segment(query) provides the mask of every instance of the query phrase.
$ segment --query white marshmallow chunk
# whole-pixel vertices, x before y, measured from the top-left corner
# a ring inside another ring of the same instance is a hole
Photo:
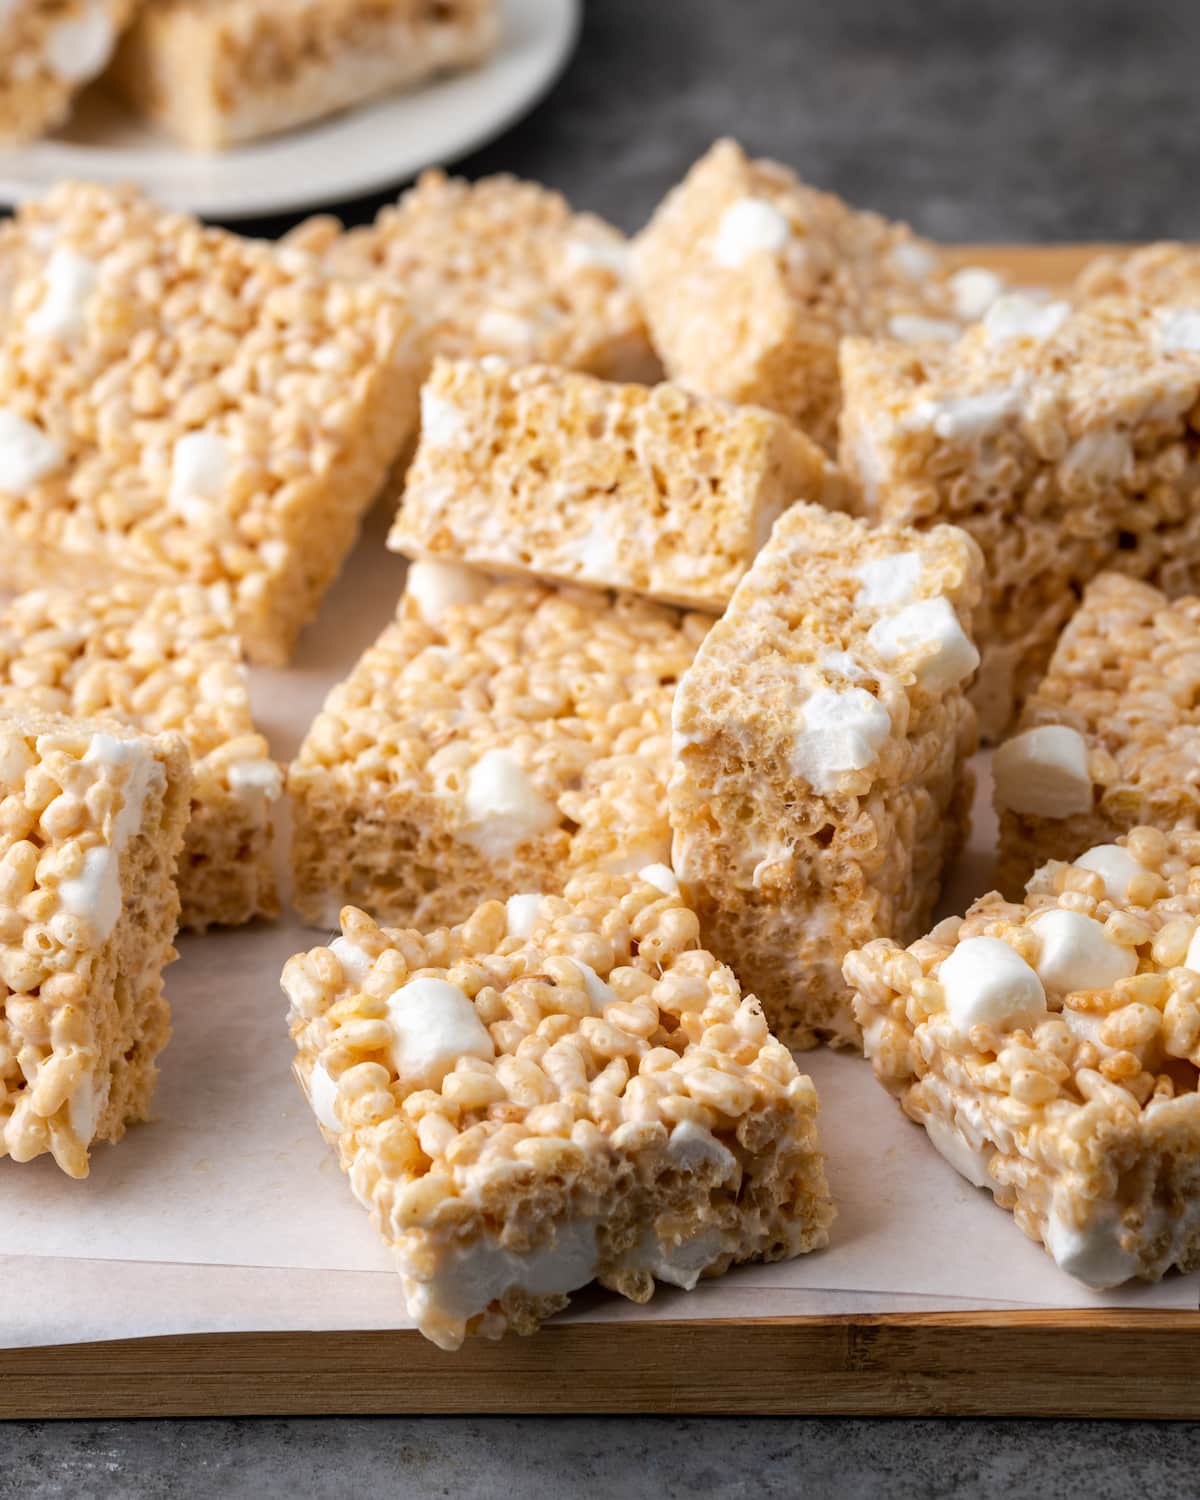
[[[954,609],[947,599],[941,596],[912,603],[898,613],[878,620],[868,631],[867,642],[885,662],[891,663],[920,652],[915,670],[918,681],[934,689],[948,689],[970,675],[979,666],[979,653],[962,628]]]
[[[420,560],[409,563],[405,593],[413,599],[426,623],[437,624],[450,609],[479,601],[489,590],[489,579],[485,575],[458,564],[429,560]]]
[[[1124,433],[1108,429],[1084,433],[1072,445],[1059,466],[1060,476],[1065,484],[1098,487],[1109,485],[1123,478],[1134,464],[1134,454],[1129,437]]]
[[[591,1002],[594,1014],[600,1015],[607,1006],[619,1003],[619,999],[616,993],[597,973],[591,966],[575,958],[573,961],[581,972],[585,989]]]
[[[855,606],[861,609],[885,609],[898,608],[912,602],[920,588],[924,570],[924,561],[918,552],[908,551],[871,559],[854,571],[861,584],[855,598]]]
[[[865,670],[850,652],[831,649],[825,649],[819,655],[817,661],[818,666],[831,676],[841,676],[852,682],[866,676]]]
[[[894,270],[899,274],[913,281],[924,281],[936,271],[939,265],[937,254],[916,241],[902,240],[890,249],[888,258]]]
[[[171,477],[168,499],[170,505],[190,518],[202,519],[212,503],[221,497],[226,483],[230,466],[230,451],[227,441],[219,434],[202,430],[188,433],[174,444]]]
[[[87,303],[97,287],[98,275],[95,264],[64,245],[54,250],[46,266],[44,276],[46,289],[39,305],[29,319],[28,329],[37,336],[67,339],[77,336],[84,329]]]
[[[276,763],[266,758],[255,758],[231,762],[227,767],[227,774],[231,790],[241,798],[263,798],[274,801],[282,795],[282,770]]]
[[[440,447],[457,446],[467,434],[462,412],[454,403],[439,395],[426,386],[420,392],[420,442]]]
[[[1190,941],[1184,962],[1184,966],[1200,974],[1200,928],[1199,926]]]
[[[338,960],[346,979],[351,983],[361,985],[369,977],[374,965],[374,960],[363,950],[344,936],[338,936],[330,945],[330,950]]]
[[[953,343],[961,333],[960,325],[952,321],[932,318],[917,314],[896,314],[889,319],[888,330],[890,337],[905,344],[938,343]]]
[[[820,793],[832,790],[839,776],[849,771],[864,769],[874,764],[880,749],[891,735],[891,721],[886,709],[866,689],[852,687],[845,689],[819,688],[803,704],[803,731],[797,737],[792,763],[793,773]]]
[[[1158,334],[1158,346],[1163,353],[1183,352],[1188,353],[1200,353],[1200,308],[1190,307],[1163,308],[1159,313]]]
[[[668,865],[661,863],[653,863],[643,867],[637,872],[640,880],[651,885],[666,895],[674,896],[680,893],[679,883],[674,873]]]
[[[82,871],[78,876],[62,881],[58,888],[59,901],[64,912],[92,921],[102,938],[106,939],[116,925],[121,909],[121,893],[118,857],[110,847],[94,847],[85,852]]]
[[[41,428],[8,409],[0,408],[0,491],[22,498],[42,479],[62,467],[65,461],[65,453]]]
[[[388,998],[387,1011],[393,1034],[390,1056],[400,1082],[406,1089],[439,1088],[460,1058],[468,1055],[490,1061],[495,1055],[493,1043],[472,1002],[462,990],[447,981],[431,977],[411,979]]]
[[[504,308],[492,307],[484,310],[476,322],[476,334],[482,341],[500,346],[506,353],[521,355],[532,353],[535,331],[534,325],[519,315]]]
[[[948,398],[940,401],[925,399],[918,402],[902,424],[907,430],[931,430],[939,437],[950,442],[975,443],[996,433],[1019,408],[1021,391],[1015,387]]]
[[[1045,340],[1055,333],[1070,313],[1070,305],[1064,301],[1047,302],[1020,292],[1013,292],[1001,296],[991,303],[982,319],[989,343],[1002,343],[1017,337],[1027,337],[1037,340]]]
[[[62,81],[75,84],[84,82],[98,75],[109,61],[116,41],[115,29],[103,0],[92,0],[80,15],[60,22],[47,35],[44,45],[44,56],[47,66]]]
[[[559,819],[556,807],[540,794],[511,751],[497,748],[486,752],[469,772],[465,797],[465,808],[468,824],[462,833],[463,839],[490,859],[508,858],[521,845],[553,825]]]
[[[1054,909],[1036,916],[1031,924],[1039,939],[1040,948],[1036,966],[1037,972],[1048,991],[1062,995],[1080,991],[1109,989],[1117,980],[1129,977],[1137,972],[1138,958],[1134,949],[1113,943],[1107,936],[1102,923],[1077,911]]]
[[[1090,1286],[1100,1289],[1118,1286],[1136,1274],[1138,1266],[1137,1258],[1122,1247],[1119,1240],[1120,1222],[1114,1210],[1101,1212],[1094,1223],[1078,1230],[1052,1209],[1048,1215],[1043,1234],[1044,1245],[1061,1270]]]
[[[630,249],[626,242],[602,239],[578,238],[569,241],[566,248],[565,259],[567,269],[571,271],[598,269],[610,271],[619,277],[627,276],[630,260]]]
[[[1065,818],[1090,811],[1093,803],[1093,789],[1088,767],[1087,744],[1077,730],[1061,725],[1046,725],[1033,728],[1015,736],[997,749],[992,762],[996,805],[1016,813],[1049,818]]]
[[[337,1085],[323,1066],[318,1062],[313,1065],[309,1080],[309,1102],[315,1116],[320,1124],[333,1134],[340,1134],[343,1128],[334,1108],[337,1092]]]
[[[1073,861],[1078,866],[1099,874],[1103,880],[1106,896],[1114,902],[1122,902],[1126,900],[1131,879],[1138,874],[1143,873],[1144,867],[1122,846],[1115,844],[1097,845]]]
[[[977,1188],[989,1188],[994,1184],[988,1172],[988,1164],[993,1154],[991,1150],[975,1150],[953,1127],[937,1117],[930,1117],[922,1121],[930,1142],[938,1152],[960,1175]]]
[[[791,229],[787,219],[769,200],[747,196],[730,205],[722,215],[712,246],[712,257],[718,265],[729,268],[741,267],[755,254],[761,252],[776,253],[787,244],[791,236]]]
[[[943,962],[937,976],[942,986],[950,1019],[958,1030],[964,1034],[980,1024],[1002,1029],[1019,1025],[1033,1025],[1046,1014],[1045,992],[1039,975],[1013,948],[998,938],[978,936],[963,940]]]
[[[524,940],[532,935],[543,899],[542,893],[524,893],[511,895],[506,901],[507,936]]]
[[[667,1146],[667,1155],[684,1172],[694,1172],[702,1166],[716,1166],[720,1171],[724,1182],[737,1168],[737,1158],[708,1128],[696,1122],[684,1120],[677,1123],[672,1129]]]
[[[956,315],[965,322],[973,322],[981,318],[990,306],[1003,291],[1003,282],[994,272],[980,267],[966,267],[952,275],[948,281]]]

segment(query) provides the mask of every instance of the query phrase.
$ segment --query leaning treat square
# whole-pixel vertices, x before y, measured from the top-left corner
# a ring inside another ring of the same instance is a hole
[[[1120,574],[1103,574],[1088,586],[1081,605],[1060,638],[1046,674],[1025,704],[1016,735],[996,750],[993,760],[995,800],[1000,820],[999,885],[1015,900],[1034,871],[1050,859],[1073,860],[1084,854],[1096,869],[1126,863],[1110,842],[1137,825],[1196,827],[1200,810],[1200,598],[1167,599],[1161,591]]]
[[[0,707],[87,717],[110,715],[135,728],[152,733],[176,732],[183,737],[192,760],[194,780],[191,812],[178,869],[182,927],[199,930],[214,924],[237,924],[279,912],[272,858],[272,805],[281,793],[281,774],[252,718],[246,670],[232,625],[228,590],[223,585],[166,587],[130,582],[84,592],[61,589],[33,590],[0,609]]]
[[[842,349],[841,463],[860,488],[865,512],[871,519],[923,526],[946,520],[960,524],[978,541],[988,562],[988,619],[981,624],[982,665],[975,695],[985,738],[1002,734],[1041,675],[1084,586],[1101,571],[1112,569],[1155,582],[1172,595],[1193,591],[1200,580],[1200,506],[1196,505],[1198,437],[1190,421],[1200,395],[1200,320],[1183,310],[1101,298],[1077,308],[1012,296],[997,300],[980,324],[952,346],[915,352],[895,344],[847,340]]]
[[[25,142],[47,133],[65,121],[76,95],[107,66],[120,33],[138,8],[138,0],[57,0],[51,5],[42,0],[8,0],[0,13],[0,141]]]
[[[71,1177],[86,1177],[93,1142],[120,1140],[128,1124],[146,1119],[157,1076],[156,1058],[169,1037],[169,1014],[162,990],[162,969],[176,957],[173,943],[179,910],[174,871],[187,819],[191,778],[186,749],[178,735],[144,736],[114,724],[0,712],[0,1155],[22,1163],[48,1152]]]
[[[0,582],[19,588],[55,584],[87,587],[122,577],[228,586],[242,644],[253,660],[282,664],[350,549],[363,516],[415,426],[419,360],[400,300],[366,284],[339,285],[303,255],[206,227],[186,216],[166,213],[128,191],[65,183],[0,231],[7,309],[0,346]]]
[[[364,1206],[395,1256],[410,1315],[426,1338],[452,1350],[469,1334],[529,1333],[593,1279],[639,1303],[650,1299],[656,1280],[688,1289],[746,1259],[785,1259],[825,1245],[832,1209],[817,1143],[815,1090],[768,1028],[757,1000],[742,994],[733,972],[699,947],[696,921],[662,870],[654,880],[592,873],[575,877],[561,897],[485,903],[462,926],[430,932],[383,930],[352,907],[342,913],[342,934],[330,946],[291,958],[283,973],[299,1081]]]
[[[1050,863],[1033,878],[1023,903],[1009,904],[994,892],[974,904],[964,918],[947,919],[906,950],[883,938],[848,956],[845,970],[874,1072],[939,1151],[967,1180],[990,1191],[1030,1238],[1040,1241],[1063,1270],[1095,1287],[1115,1286],[1133,1277],[1157,1281],[1171,1266],[1190,1272],[1200,1261],[1200,833],[1134,829],[1116,845],[1124,863]]]
[[[313,925],[329,927],[344,903],[359,905],[383,922],[428,926],[465,919],[481,900],[517,892],[557,892],[573,870],[591,866],[626,872],[670,859],[664,787],[670,764],[670,714],[674,690],[712,620],[625,596],[491,581],[460,567],[426,562],[413,564],[395,620],[329,697],[290,769],[295,903]]]
[[[972,781],[965,762],[976,746],[975,716],[964,691],[979,658],[967,632],[981,591],[982,561],[969,536],[949,526],[923,533],[892,527],[872,529],[847,516],[799,504],[786,512],[680,684],[674,706],[674,763],[668,788],[674,868],[701,922],[704,941],[762,999],[773,1030],[792,1047],[811,1046],[819,1037],[853,1045],[859,1040],[840,969],[845,952],[881,934],[918,934],[928,922],[944,870],[966,837]]]
[[[843,499],[840,477],[823,452],[783,418],[759,408],[736,408],[665,382],[652,387],[614,384],[559,369],[438,361],[421,394],[421,437],[388,546],[414,556],[443,557],[493,569],[617,589],[695,608],[721,610],[783,510],[799,498],[838,507]]]

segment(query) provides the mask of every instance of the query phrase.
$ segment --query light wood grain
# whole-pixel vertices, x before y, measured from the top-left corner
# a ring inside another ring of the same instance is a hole
[[[1019,245],[968,245],[951,247],[947,252],[949,260],[956,266],[979,265],[988,267],[1015,284],[1046,286],[1057,290],[1067,288],[1087,262],[1095,256],[1134,248],[1108,243],[1089,244]]]

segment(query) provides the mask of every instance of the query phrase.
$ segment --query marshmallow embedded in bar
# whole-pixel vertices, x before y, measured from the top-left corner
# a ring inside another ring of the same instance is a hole
[[[0,12],[0,141],[18,144],[48,133],[65,120],[77,93],[106,68],[119,36],[137,9],[137,0],[58,0],[52,5],[40,0],[8,0]]]

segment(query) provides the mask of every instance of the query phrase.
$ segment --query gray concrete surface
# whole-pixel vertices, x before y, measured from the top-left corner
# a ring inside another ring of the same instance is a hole
[[[1200,237],[1200,202],[1190,170],[1200,104],[1194,81],[1198,12],[1184,0],[1038,0],[590,0],[582,48],[539,113],[462,165],[471,174],[505,169],[541,178],[630,229],[642,223],[659,196],[716,134],[737,133],[751,148],[790,160],[810,179],[950,240]],[[460,1496],[555,1500],[594,1493],[616,1497],[883,1496],[1111,1498],[1140,1491],[1170,1496],[1195,1492],[1192,1428],[1138,1424],[627,1419],[399,1419],[27,1424],[0,1426],[0,1497],[206,1497]],[[349,219],[369,218],[377,200],[347,206]]]

